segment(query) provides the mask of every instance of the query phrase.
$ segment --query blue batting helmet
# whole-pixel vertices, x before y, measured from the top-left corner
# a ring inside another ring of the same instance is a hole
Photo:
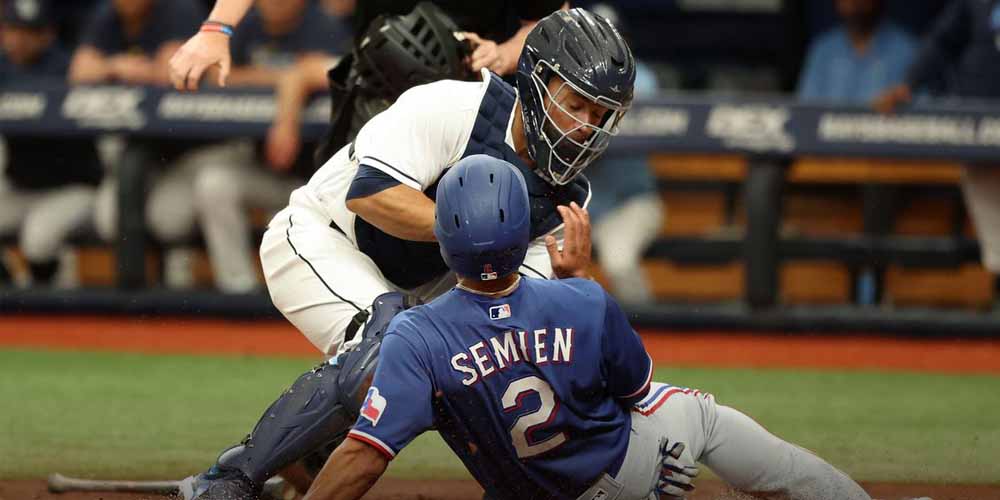
[[[441,179],[437,188],[435,232],[443,259],[450,269],[462,276],[484,280],[498,279],[517,271],[525,257],[530,239],[530,204],[525,180],[517,169],[506,161],[485,155],[473,155],[460,160]]]

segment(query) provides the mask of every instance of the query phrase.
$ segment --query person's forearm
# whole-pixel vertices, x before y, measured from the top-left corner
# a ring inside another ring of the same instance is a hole
[[[238,25],[253,4],[253,0],[217,0],[209,16],[209,20],[220,22],[234,26]]]
[[[310,95],[327,87],[326,69],[329,65],[329,58],[322,58],[310,57],[300,61],[291,69],[283,73],[278,79],[275,90],[276,108],[275,123],[286,123],[298,125],[301,121],[301,116],[307,100]]]
[[[89,84],[102,83],[108,81],[111,77],[111,69],[107,59],[99,52],[95,49],[88,47],[81,47],[75,53],[68,72],[68,83],[73,84]]]
[[[405,185],[398,185],[366,197],[347,201],[347,208],[365,220],[388,234],[404,240],[429,242],[436,241],[433,230],[434,226],[434,202],[417,190]]]
[[[366,444],[348,438],[335,450],[319,473],[303,500],[354,500],[360,498],[374,485],[384,472],[388,462]]]
[[[228,86],[260,87],[274,87],[278,82],[282,72],[268,68],[252,66],[243,66],[241,67],[234,67],[231,71],[227,80]]]
[[[513,61],[513,68],[505,68],[511,72],[516,71],[517,62],[523,49],[527,37],[539,20],[521,20],[521,28],[510,38],[506,41],[498,45],[498,49],[504,54],[504,61]],[[569,3],[565,2],[559,10],[569,10]]]
[[[513,73],[517,68],[517,61],[518,61],[525,42],[528,35],[537,23],[537,21],[521,21],[522,26],[510,39],[498,45],[498,49],[502,55],[501,60],[505,62],[504,74]]]
[[[167,85],[170,83],[169,62],[170,58],[181,46],[182,42],[178,40],[165,42],[161,45],[154,59],[155,74],[152,83],[156,85]]]

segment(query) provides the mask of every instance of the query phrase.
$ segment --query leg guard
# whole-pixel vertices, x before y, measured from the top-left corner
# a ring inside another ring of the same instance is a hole
[[[339,443],[354,424],[375,371],[382,336],[392,317],[414,304],[411,299],[400,293],[393,292],[379,296],[373,304],[371,317],[362,333],[362,340],[356,347],[335,357],[304,374],[266,410],[252,432],[242,443],[227,450],[219,457],[216,469],[241,471],[258,489],[269,478],[288,465],[332,443]]]

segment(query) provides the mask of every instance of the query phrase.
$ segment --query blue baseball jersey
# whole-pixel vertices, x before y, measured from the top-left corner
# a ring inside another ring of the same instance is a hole
[[[392,458],[415,437],[434,426],[489,495],[493,499],[575,498],[606,472],[615,476],[622,464],[628,444],[631,421],[628,405],[647,393],[653,366],[642,342],[615,301],[595,282],[580,279],[548,280],[523,278],[513,293],[501,298],[491,298],[456,288],[429,303],[400,313],[390,324],[381,347],[380,363],[351,437],[364,441]]]

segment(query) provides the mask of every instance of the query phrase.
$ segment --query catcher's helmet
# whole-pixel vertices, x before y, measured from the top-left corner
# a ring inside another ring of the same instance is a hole
[[[435,5],[427,1],[419,3],[409,14],[398,16],[380,16],[373,20],[354,50],[354,62],[358,87],[370,96],[385,99],[390,103],[411,87],[444,79],[468,80],[472,76],[463,59],[467,53],[467,46],[457,39],[455,33],[460,31],[451,18]]]
[[[316,152],[315,161],[317,167],[323,165],[336,151],[355,138],[360,128],[374,116],[388,108],[400,95],[411,87],[444,79],[472,80],[474,76],[462,60],[471,52],[467,42],[458,40],[455,35],[458,29],[450,17],[438,7],[428,2],[420,2],[409,14],[397,16],[380,16],[373,20],[350,54],[342,59],[328,74],[331,98],[331,126]]]
[[[558,11],[542,19],[529,34],[519,60],[516,77],[529,153],[536,163],[538,173],[552,184],[566,184],[603,153],[613,135],[617,133],[620,121],[631,104],[636,70],[634,57],[622,36],[607,20],[584,9],[576,8],[569,11]],[[602,122],[597,126],[579,121],[571,130],[560,130],[551,119],[550,110],[559,106],[557,96],[569,89],[607,109]],[[572,139],[571,134],[580,129],[588,130],[591,134],[582,142]],[[550,91],[548,84],[557,75],[564,83],[554,92]]]
[[[437,188],[434,230],[444,262],[458,275],[485,280],[502,278],[518,270],[525,257],[530,240],[530,206],[526,183],[521,173],[506,161],[485,155],[473,155],[460,160],[441,179]]]

